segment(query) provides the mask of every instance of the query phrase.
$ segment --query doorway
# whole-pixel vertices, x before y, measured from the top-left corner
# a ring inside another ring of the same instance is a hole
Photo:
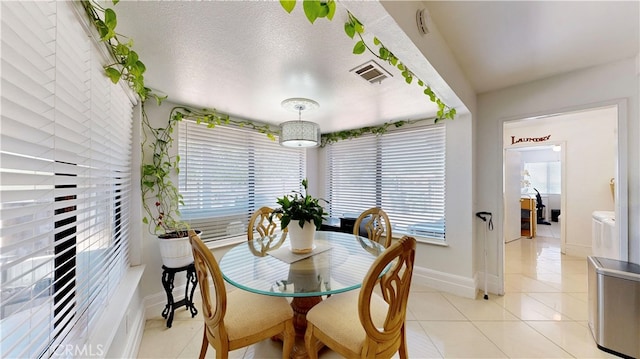
[[[612,180],[617,183],[620,176],[618,135],[619,105],[615,104],[596,108],[519,120],[505,121],[503,125],[503,209],[504,207],[502,253],[506,253],[504,249],[505,243],[522,237],[517,237],[517,220],[520,215],[519,201],[526,183],[531,178],[525,178],[523,154],[527,151],[537,151],[543,148],[560,147],[556,160],[560,162],[561,182],[559,212],[561,254],[579,257],[591,255],[592,212],[610,210],[620,214],[620,203],[615,201],[616,198],[625,198],[620,189],[613,194],[609,186]],[[558,210],[557,203],[545,203],[545,217],[550,218],[552,214],[550,210]],[[618,230],[622,254],[625,255],[627,243],[620,240],[624,235]],[[626,221],[626,217],[616,221],[616,227],[620,227]],[[504,254],[502,259],[504,271]],[[551,201],[547,195],[547,201]]]
[[[533,238],[539,236],[551,237],[557,239],[559,243],[564,244],[564,232],[561,228],[560,215],[563,209],[564,197],[561,185],[567,181],[563,179],[564,172],[564,157],[563,149],[566,145],[564,140],[530,146],[519,146],[505,149],[504,178],[504,201],[505,215],[504,238],[505,244],[523,237]]]

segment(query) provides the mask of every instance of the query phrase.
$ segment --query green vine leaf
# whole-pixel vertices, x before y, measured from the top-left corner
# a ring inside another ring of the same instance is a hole
[[[303,2],[303,6],[304,12],[308,20],[313,24],[315,21],[319,16],[322,10],[322,6],[321,8],[320,3],[318,0],[304,0]]]
[[[366,50],[366,46],[364,42],[365,41],[358,41],[355,45],[353,49],[353,53],[356,54],[362,54]]]
[[[295,7],[296,5],[296,0],[280,0],[280,3],[281,5],[287,13],[291,13]]]
[[[353,38],[355,35],[355,28],[352,23],[348,22],[347,22],[344,24],[344,28],[345,32],[347,35],[348,36],[353,39]]]
[[[120,71],[117,70],[117,69],[110,67],[109,67],[105,69],[106,74],[114,84],[116,84],[120,81],[121,75]]]
[[[326,3],[326,7],[328,8],[328,12],[326,16],[328,20],[332,20],[335,14],[336,9],[336,5],[334,1],[330,1]]]
[[[105,18],[104,22],[108,29],[113,31],[116,28],[117,24],[117,20],[115,11],[112,9],[108,8],[106,9],[105,10]]]

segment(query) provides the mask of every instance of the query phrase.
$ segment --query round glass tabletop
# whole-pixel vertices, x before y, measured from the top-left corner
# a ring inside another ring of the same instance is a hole
[[[307,254],[295,254],[290,251],[288,235],[280,233],[274,235],[245,242],[237,245],[223,255],[219,265],[225,280],[236,287],[255,293],[275,296],[294,297],[306,297],[328,295],[352,290],[360,287],[365,276],[374,261],[384,250],[383,246],[364,237],[339,232],[317,231],[314,238],[314,250]]]

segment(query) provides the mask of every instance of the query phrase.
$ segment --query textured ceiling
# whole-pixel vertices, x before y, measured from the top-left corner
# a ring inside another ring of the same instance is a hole
[[[302,114],[302,119],[319,122],[322,132],[327,132],[378,124],[388,121],[433,117],[438,109],[416,86],[408,86],[397,70],[379,62],[394,76],[373,85],[349,71],[371,59],[371,55],[352,55],[352,49],[356,41],[346,36],[343,29],[347,11],[340,5],[333,21],[319,19],[312,26],[303,14],[301,4],[291,14],[287,14],[277,2],[220,2],[154,2],[120,2],[117,6],[119,31],[135,39],[135,47],[148,68],[145,77],[148,86],[168,94],[170,101],[200,107],[213,108],[236,117],[276,124],[298,118],[298,114],[284,109],[280,105],[283,100],[293,97],[306,97],[319,102],[319,109]]]
[[[323,133],[378,124],[388,121],[433,117],[437,109],[416,86],[407,86],[398,72],[386,64],[381,64],[394,76],[378,84],[370,84],[349,71],[374,57],[370,55],[355,55],[351,53],[355,41],[345,35],[343,29],[347,7],[357,9],[356,16],[384,24],[381,34],[367,34],[397,40],[386,44],[392,50],[417,48],[388,15],[378,1],[358,2],[340,1],[333,21],[319,19],[312,26],[304,16],[300,2],[292,14],[287,14],[277,1],[209,1],[205,2],[177,1],[121,1],[116,7],[119,19],[118,31],[134,39],[136,49],[147,66],[146,85],[169,95],[172,102],[200,107],[214,108],[235,117],[276,124],[297,118],[297,114],[283,109],[279,104],[289,97],[308,97],[320,103],[319,109],[303,114],[303,119],[318,122]],[[568,2],[536,1],[464,2],[423,2],[473,88],[479,93],[534,80],[577,69],[631,57],[638,54],[638,2]],[[415,53],[411,59],[431,66],[421,53]],[[422,79],[429,83],[442,82],[440,78]]]
[[[433,21],[442,34],[476,92],[481,93],[539,79],[574,70],[607,63],[636,56],[639,52],[640,36],[640,9],[638,1],[617,2],[613,1],[428,1],[426,5]]]

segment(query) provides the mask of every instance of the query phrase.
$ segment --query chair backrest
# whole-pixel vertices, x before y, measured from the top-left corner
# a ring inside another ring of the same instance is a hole
[[[280,220],[282,216],[281,214],[276,214],[277,220],[270,221],[269,218],[274,210],[272,208],[264,206],[257,210],[252,216],[249,221],[249,225],[247,231],[247,239],[251,241],[254,237],[254,233],[257,232],[261,238],[263,237],[274,234],[276,230],[280,227]],[[288,230],[285,227],[284,231]]]
[[[362,212],[355,222],[353,232],[356,235],[365,235],[361,232],[366,232],[366,235],[370,240],[375,241],[381,244],[386,248],[391,244],[392,235],[391,224],[385,211],[380,208],[374,207]]]
[[[224,318],[226,311],[227,300],[226,290],[221,272],[217,262],[211,251],[202,241],[194,230],[189,230],[188,233],[194,259],[194,264],[202,298],[202,307],[205,324],[209,331],[216,334],[215,336],[219,338],[219,331],[225,331],[224,326]],[[209,276],[212,280],[215,300],[211,301],[211,289],[209,283]]]
[[[248,240],[248,245],[249,249],[255,256],[262,257],[267,256],[269,251],[277,249],[282,246],[287,236],[287,232],[283,231],[282,233],[279,233]]]
[[[359,316],[362,325],[367,334],[369,344],[375,342],[376,352],[396,353],[401,343],[401,331],[406,319],[406,310],[415,257],[416,239],[405,235],[401,240],[393,244],[388,248],[374,261],[363,282],[359,297]],[[374,323],[370,306],[374,288],[379,281],[384,300],[388,303],[386,317],[381,327],[381,323]],[[381,277],[379,276],[390,263],[392,267]]]

